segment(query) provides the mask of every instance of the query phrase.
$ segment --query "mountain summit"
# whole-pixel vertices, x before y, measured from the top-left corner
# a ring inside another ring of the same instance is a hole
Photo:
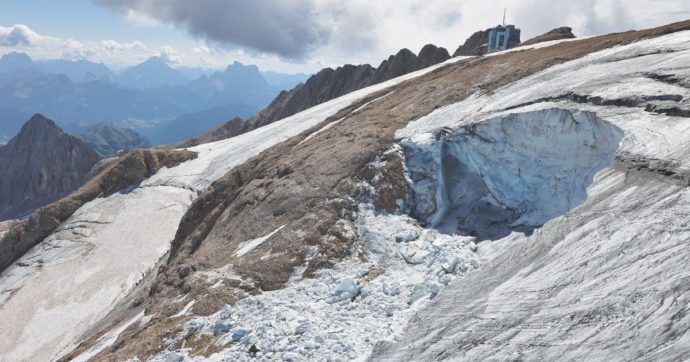
[[[23,53],[11,52],[0,57],[0,73],[7,73],[25,69],[31,69],[36,67],[32,60],[27,54]]]
[[[99,159],[99,155],[83,142],[75,137],[66,134],[51,120],[37,113],[22,127],[20,133],[4,146],[0,147],[0,168],[3,172],[0,176],[0,220],[21,217],[36,208],[65,196],[81,185],[87,173]]]
[[[254,106],[263,106],[271,102],[275,93],[263,77],[257,67],[253,65],[245,65],[239,62],[228,65],[225,70],[216,72],[210,75],[203,75],[189,83],[189,89],[207,98],[204,104],[207,108],[223,106],[233,103],[242,103]]]
[[[183,84],[190,81],[181,71],[171,68],[163,58],[154,56],[142,63],[128,68],[116,77],[116,81],[124,85],[136,88],[155,88],[164,85],[176,85]]]

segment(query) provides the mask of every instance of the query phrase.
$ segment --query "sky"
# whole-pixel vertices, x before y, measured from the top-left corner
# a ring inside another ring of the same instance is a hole
[[[173,66],[219,69],[237,61],[284,73],[315,72],[327,66],[368,63],[375,65],[404,47],[417,52],[426,44],[431,43],[448,48],[450,54],[475,31],[485,29],[501,22],[504,5],[507,9],[507,21],[521,28],[523,41],[559,26],[571,26],[577,37],[652,27],[690,18],[690,1],[685,0],[430,0],[89,0],[4,0],[0,8],[0,55],[14,51],[27,53],[35,59],[85,59],[106,64],[116,70],[137,64],[152,56],[162,56]]]

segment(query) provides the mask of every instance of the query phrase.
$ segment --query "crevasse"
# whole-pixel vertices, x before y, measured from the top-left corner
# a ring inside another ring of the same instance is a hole
[[[596,173],[612,164],[623,135],[620,129],[590,112],[554,108],[545,110],[505,115],[453,129],[444,129],[431,133],[420,134],[400,141],[406,160],[412,194],[410,213],[422,222],[443,232],[477,236],[478,240],[499,239],[514,231],[529,233],[549,220],[563,214],[584,202],[587,196],[586,188],[591,184]]]

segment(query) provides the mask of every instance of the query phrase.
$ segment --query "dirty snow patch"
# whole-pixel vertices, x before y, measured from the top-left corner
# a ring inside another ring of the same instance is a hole
[[[196,300],[192,300],[179,312],[171,317],[172,318],[180,317],[188,314],[196,302]]]
[[[117,339],[121,333],[134,323],[140,320],[144,317],[145,311],[142,310],[141,312],[129,320],[119,326],[115,329],[110,331],[105,334],[99,339],[95,345],[72,360],[74,362],[84,362],[88,361],[95,356],[113,344]]]
[[[305,138],[305,139],[298,143],[298,146],[309,141],[319,134],[327,130],[332,128],[343,121],[346,118],[341,118],[337,120],[330,123],[329,123],[318,130],[314,132]]]
[[[283,225],[269,234],[265,236],[251,240],[240,243],[236,250],[233,254],[233,256],[240,257],[250,252],[263,243],[282,229],[287,225]]]

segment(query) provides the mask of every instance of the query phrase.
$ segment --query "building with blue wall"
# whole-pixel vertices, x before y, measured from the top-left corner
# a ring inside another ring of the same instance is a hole
[[[516,46],[521,43],[520,36],[520,30],[513,25],[499,25],[489,30],[488,36],[487,51],[489,53],[496,51],[505,50]]]

